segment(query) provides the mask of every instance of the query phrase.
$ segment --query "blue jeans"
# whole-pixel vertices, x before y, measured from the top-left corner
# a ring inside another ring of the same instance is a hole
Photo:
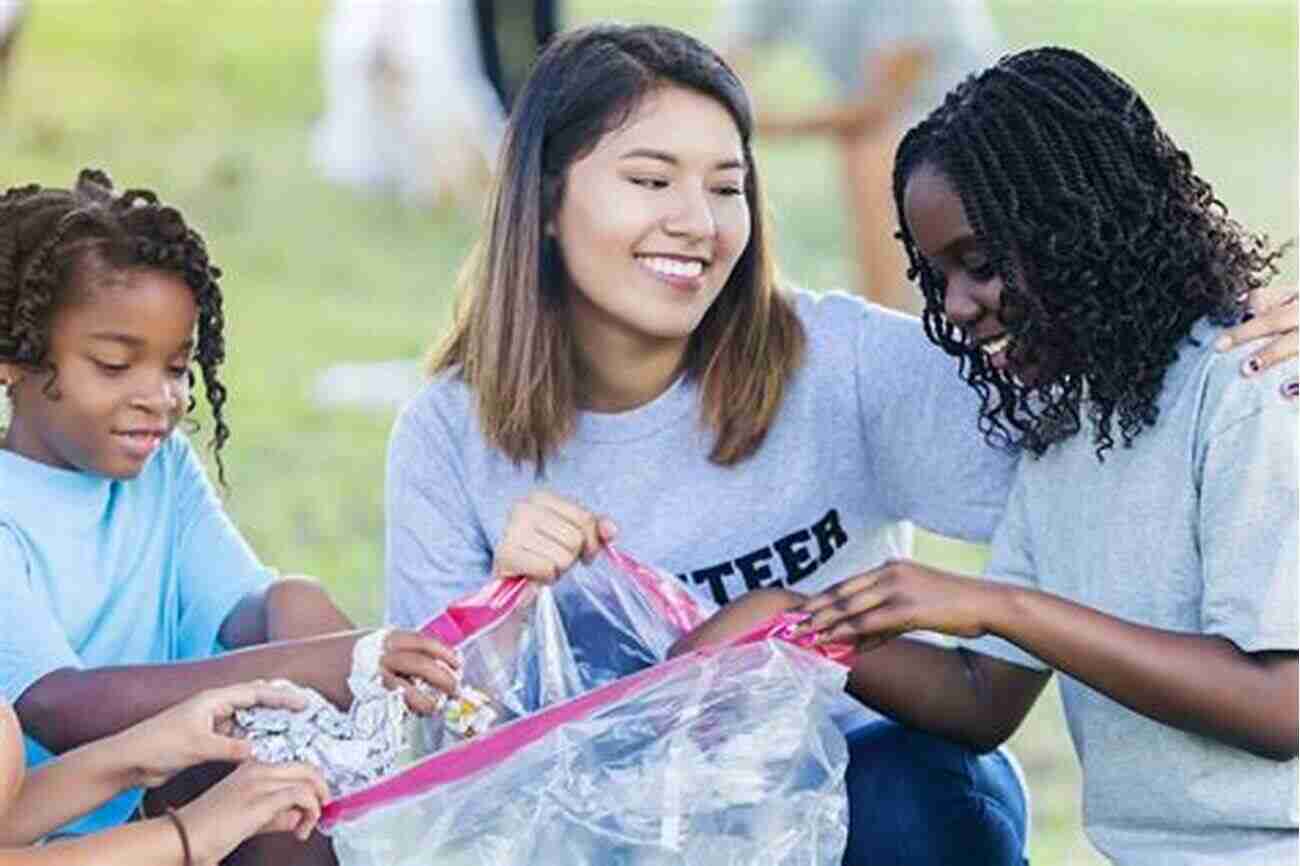
[[[983,755],[950,741],[883,720],[859,727],[847,735],[850,761],[846,774],[849,803],[849,834],[843,866],[937,866],[943,864],[1017,866],[1023,865],[1027,830],[1027,796],[1009,759],[999,750]]]

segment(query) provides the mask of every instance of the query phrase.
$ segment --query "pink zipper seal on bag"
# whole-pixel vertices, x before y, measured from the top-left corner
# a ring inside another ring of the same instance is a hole
[[[587,717],[633,693],[649,687],[684,666],[722,650],[771,639],[789,643],[846,667],[854,649],[848,644],[816,644],[811,633],[798,633],[796,627],[806,617],[787,611],[722,644],[710,645],[622,678],[489,731],[468,742],[424,758],[395,775],[325,803],[319,823],[323,829],[441,785],[453,783],[479,771],[497,765],[560,726]],[[458,602],[419,629],[453,647],[497,623],[532,598],[535,588],[523,577],[496,580]],[[657,614],[686,634],[706,619],[695,599],[669,577],[608,546],[604,550],[616,567],[635,581]]]

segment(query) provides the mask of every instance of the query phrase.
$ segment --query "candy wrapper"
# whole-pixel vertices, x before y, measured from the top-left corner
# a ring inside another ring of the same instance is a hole
[[[461,650],[463,677],[497,714],[478,716],[479,708],[455,709],[456,726],[439,719],[424,723],[416,750],[429,754],[402,770],[325,804],[320,826],[332,836],[342,866],[561,864],[568,866],[619,864],[769,864],[827,866],[839,863],[847,837],[846,744],[830,717],[830,705],[843,688],[847,672],[837,648],[818,646],[793,631],[794,617],[784,614],[728,644],[663,661],[670,645],[713,612],[670,577],[610,549],[591,566],[578,566],[553,588],[517,580],[497,581],[433,618],[422,630]]]

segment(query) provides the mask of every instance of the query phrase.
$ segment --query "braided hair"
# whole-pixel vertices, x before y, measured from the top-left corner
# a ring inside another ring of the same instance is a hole
[[[56,309],[74,299],[83,270],[91,265],[119,269],[142,267],[170,272],[180,276],[194,294],[198,316],[194,360],[200,369],[215,426],[211,444],[222,485],[226,482],[219,452],[231,433],[222,414],[228,391],[216,373],[225,359],[223,299],[218,281],[222,271],[210,262],[204,241],[175,208],[162,204],[154,192],[138,188],[115,193],[111,179],[103,171],[83,169],[72,190],[29,185],[11,188],[0,197],[0,360],[52,375],[44,390],[53,399],[59,397],[54,384],[58,371],[48,357],[50,327]],[[191,395],[187,412],[193,412],[196,402]]]
[[[924,326],[930,340],[960,360],[961,376],[982,397],[979,426],[989,443],[1040,454],[1079,431],[1086,413],[1099,461],[1119,436],[1125,446],[1157,419],[1156,403],[1167,368],[1177,359],[1177,347],[1200,317],[1228,325],[1243,315],[1246,295],[1271,280],[1283,251],[1239,226],[1160,125],[1141,97],[1117,75],[1075,51],[1050,46],[1011,55],[953,89],[938,108],[905,135],[897,152],[892,185],[911,279],[918,280],[925,299]],[[954,185],[976,239],[1003,283],[999,319],[1012,341],[1007,353],[1031,363],[1049,355],[1060,364],[1047,381],[1024,384],[996,368],[944,313],[945,282],[919,251],[903,216],[904,191],[917,169],[928,163]]]

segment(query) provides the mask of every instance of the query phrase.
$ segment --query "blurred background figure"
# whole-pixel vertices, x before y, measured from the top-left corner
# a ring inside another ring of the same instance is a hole
[[[476,0],[335,0],[323,24],[322,53],[325,112],[314,138],[314,157],[319,168],[328,179],[359,188],[396,191],[405,200],[422,205],[440,205],[449,200],[469,208],[476,207],[488,182],[504,122],[503,104],[485,73],[479,46]]]
[[[474,0],[478,40],[483,69],[507,114],[511,109],[514,97],[542,46],[558,31],[559,0]]]
[[[834,140],[842,165],[846,199],[852,213],[859,293],[872,300],[901,310],[919,311],[919,296],[905,278],[906,263],[900,245],[892,238],[896,227],[891,185],[893,156],[902,133],[921,118],[963,77],[995,61],[1001,47],[990,12],[980,0],[724,0],[720,24],[722,49],[739,73],[752,84],[760,50],[784,39],[798,44],[833,83],[836,97],[832,102],[786,113],[766,111],[762,92],[756,95],[759,134],[773,136],[824,136]]]
[[[7,81],[16,43],[26,12],[26,0],[0,0],[0,95],[3,94]]]
[[[421,205],[439,205],[449,200],[475,214],[492,174],[506,115],[539,50],[558,30],[558,0],[336,0],[324,30],[326,116],[315,136],[315,154],[323,173],[332,180],[364,188],[396,190],[403,198]],[[311,390],[318,406],[386,409],[404,404],[424,382],[418,360],[331,363],[317,378]]]

